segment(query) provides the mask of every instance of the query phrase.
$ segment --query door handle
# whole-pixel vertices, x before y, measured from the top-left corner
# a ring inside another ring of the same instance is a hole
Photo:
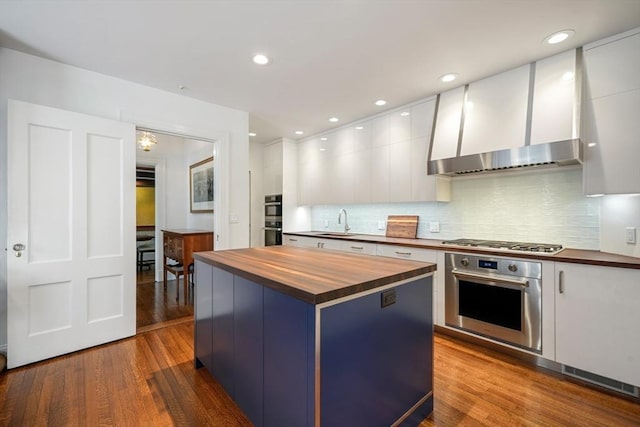
[[[17,257],[21,257],[22,253],[26,248],[27,247],[23,244],[21,243],[17,243],[13,245],[13,249],[15,252],[15,256]]]
[[[559,275],[558,276],[559,280],[558,289],[560,294],[563,294],[565,290],[564,281],[564,271],[559,271]]]

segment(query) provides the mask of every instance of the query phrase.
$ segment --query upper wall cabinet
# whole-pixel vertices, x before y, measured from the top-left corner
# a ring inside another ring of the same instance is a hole
[[[640,169],[637,164],[640,157],[640,121],[637,116],[640,109],[640,28],[584,47],[586,87],[586,100],[583,113],[585,151],[584,190],[586,194],[619,194],[640,193]]]
[[[282,142],[266,145],[263,149],[263,190],[265,195],[282,194],[283,190],[283,163],[282,152],[283,154]]]
[[[422,201],[450,201],[449,179],[442,177],[427,176],[427,159],[433,120],[435,101],[430,100],[393,111],[299,143],[298,164],[299,202],[306,205],[329,204],[376,203]]]

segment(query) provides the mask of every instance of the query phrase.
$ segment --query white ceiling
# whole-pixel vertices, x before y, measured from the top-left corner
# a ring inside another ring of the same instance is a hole
[[[0,45],[135,82],[249,112],[251,130],[259,135],[251,141],[266,142],[281,136],[298,139],[523,64],[563,51],[640,25],[640,0],[284,0],[148,1],[0,1]],[[566,28],[575,29],[575,37],[554,47],[541,43],[548,34]],[[251,56],[259,51],[271,56],[272,62],[263,68],[252,63]],[[437,77],[447,72],[457,72],[461,79],[445,85]],[[379,97],[389,101],[383,108],[372,105]],[[341,118],[337,125],[327,122],[332,115]],[[297,129],[306,132],[302,137],[293,134]]]

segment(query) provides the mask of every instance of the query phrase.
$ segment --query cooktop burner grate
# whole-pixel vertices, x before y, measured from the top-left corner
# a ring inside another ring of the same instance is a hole
[[[441,242],[444,244],[460,246],[499,249],[515,251],[519,251],[543,253],[556,253],[562,249],[562,245],[558,244],[535,243],[502,241],[471,239],[456,239]]]

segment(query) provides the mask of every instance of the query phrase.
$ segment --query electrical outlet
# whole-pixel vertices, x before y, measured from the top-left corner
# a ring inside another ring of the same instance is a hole
[[[328,220],[324,220],[324,227],[327,228],[329,227],[329,222]]]
[[[626,227],[626,243],[629,244],[636,244],[636,228],[634,227]]]
[[[380,220],[382,221],[378,221],[377,226],[378,230],[385,230],[386,227],[385,222],[384,220]]]
[[[439,233],[440,231],[440,226],[439,222],[429,222],[429,231],[433,233]]]

